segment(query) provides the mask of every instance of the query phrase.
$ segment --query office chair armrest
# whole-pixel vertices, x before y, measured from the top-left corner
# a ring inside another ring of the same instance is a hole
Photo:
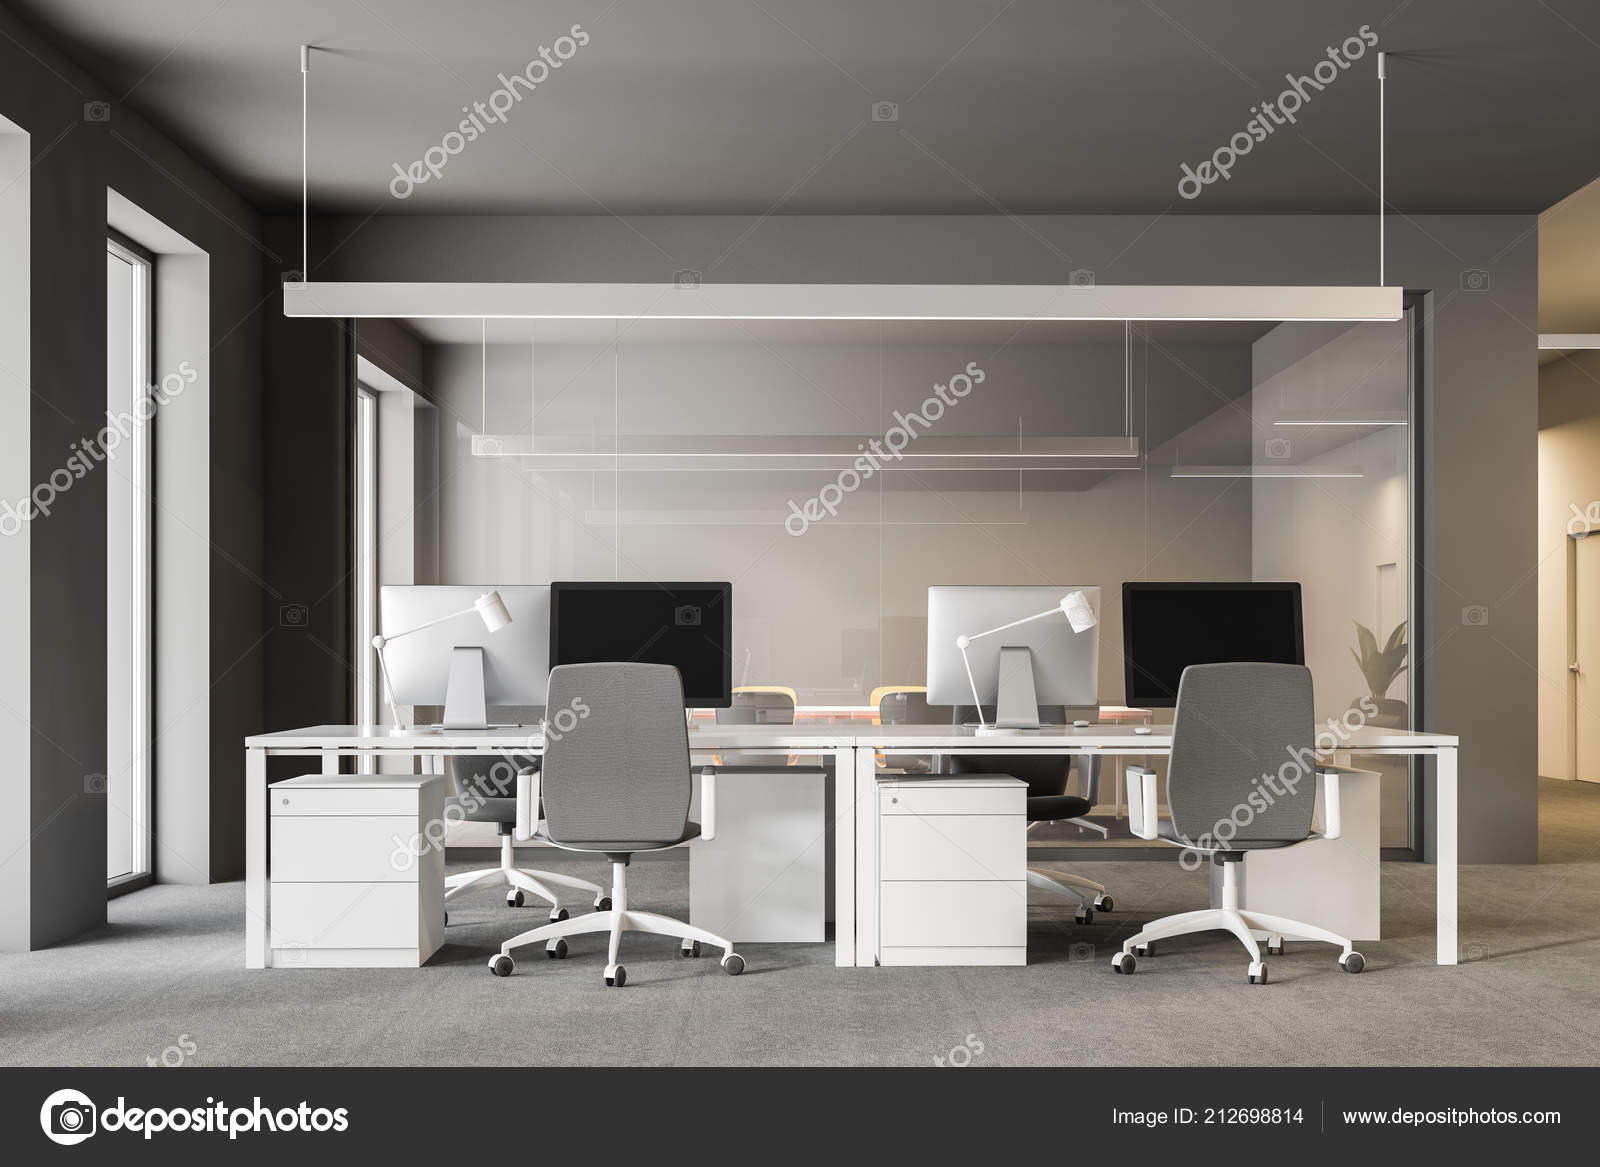
[[[1322,837],[1329,840],[1339,838],[1342,830],[1342,824],[1340,794],[1340,775],[1345,774],[1353,774],[1363,772],[1347,767],[1318,765],[1316,773],[1323,783],[1323,826]]]
[[[518,776],[516,804],[516,819],[514,827],[514,839],[524,841],[533,837],[537,828],[541,798],[541,771],[537,768],[527,768],[519,771]]]
[[[1125,767],[1127,784],[1130,827],[1137,837],[1152,841],[1158,837],[1157,822],[1157,777],[1154,771],[1142,766],[1130,764]]]
[[[715,767],[706,767],[701,769],[701,802],[700,806],[701,824],[701,838],[709,841],[715,838],[716,830],[716,784],[717,772]]]

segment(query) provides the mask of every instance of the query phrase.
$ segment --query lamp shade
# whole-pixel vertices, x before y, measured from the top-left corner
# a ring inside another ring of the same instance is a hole
[[[498,591],[490,591],[478,597],[474,603],[474,607],[488,631],[492,633],[511,623],[512,618]]]
[[[1098,626],[1098,617],[1084,592],[1079,589],[1066,595],[1060,603],[1060,608],[1077,634]]]

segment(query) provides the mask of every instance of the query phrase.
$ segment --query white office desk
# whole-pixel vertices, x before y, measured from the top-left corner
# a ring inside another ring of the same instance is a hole
[[[692,725],[688,743],[693,751],[788,753],[826,757],[834,762],[835,804],[834,817],[836,965],[870,963],[871,910],[876,864],[870,815],[876,779],[875,752],[1002,755],[1012,753],[1096,754],[1113,757],[1165,755],[1171,748],[1170,726],[1156,726],[1149,735],[1137,735],[1126,725],[1062,727],[1016,736],[978,738],[970,728],[849,723],[781,725]],[[538,729],[459,730],[391,736],[384,727],[324,725],[246,738],[246,967],[265,967],[268,962],[267,805],[267,760],[268,756],[318,756],[324,773],[338,773],[342,757],[459,755],[543,752]],[[1436,758],[1436,784],[1430,803],[1436,826],[1437,900],[1437,963],[1457,964],[1457,737],[1369,728],[1354,732],[1339,753],[1429,756]]]
[[[317,757],[322,774],[339,774],[342,758],[417,757],[441,759],[447,755],[541,754],[544,740],[538,727],[417,732],[393,737],[385,726],[319,725],[246,738],[246,968],[262,968],[270,965],[269,926],[267,758],[280,756]],[[790,726],[734,726],[696,725],[689,727],[690,750],[724,754],[745,751],[821,756],[832,760],[839,819],[835,843],[838,857],[854,850],[854,740],[850,728],[815,724]],[[854,946],[853,882],[847,897],[853,907],[848,922],[839,924],[841,936],[848,931],[852,961]]]
[[[1114,757],[1167,755],[1171,750],[1171,725],[1154,726],[1148,735],[1135,734],[1130,726],[1101,724],[1082,728],[1063,726],[1012,736],[978,737],[972,728],[900,725],[863,727],[856,733],[856,783],[849,805],[866,816],[876,784],[875,752],[1002,755],[1014,753],[1090,754]],[[1436,960],[1440,965],[1458,964],[1457,907],[1457,737],[1365,727],[1350,734],[1330,761],[1342,762],[1351,754],[1411,755],[1436,758],[1436,784],[1430,803],[1436,826],[1437,901]],[[855,938],[846,938],[842,898],[846,875],[842,860],[835,870],[842,901],[835,907],[839,964],[870,964],[875,921],[871,917],[876,866],[873,834],[864,820],[856,822],[853,863],[856,891],[850,914],[855,923]],[[838,804],[842,817],[846,804],[841,796]]]

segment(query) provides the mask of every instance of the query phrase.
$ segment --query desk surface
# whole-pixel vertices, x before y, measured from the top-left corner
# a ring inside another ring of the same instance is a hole
[[[869,726],[860,724],[732,725],[693,724],[688,729],[690,749],[817,749],[872,748],[937,751],[968,750],[981,746],[993,752],[1041,749],[1142,751],[1163,752],[1171,747],[1171,725],[1153,726],[1151,734],[1137,734],[1127,725],[1099,724],[1081,728],[1061,726],[1013,735],[978,738],[973,728],[932,725]],[[537,725],[480,730],[418,731],[395,737],[383,726],[321,725],[251,736],[244,741],[248,748],[293,749],[387,749],[417,752],[474,750],[497,751],[542,748],[542,732]],[[1411,751],[1458,747],[1457,736],[1367,727],[1353,731],[1336,748],[1356,752],[1379,750]]]

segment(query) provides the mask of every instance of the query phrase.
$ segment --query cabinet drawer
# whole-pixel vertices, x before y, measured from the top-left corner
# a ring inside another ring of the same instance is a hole
[[[933,816],[885,815],[879,822],[879,875],[885,881],[905,880],[1026,881],[1026,816],[1008,815],[947,815]]]
[[[1019,783],[1012,787],[966,787],[933,785],[898,785],[886,787],[879,790],[879,809],[883,815],[1012,815],[1023,816],[1026,812],[1026,787]]]
[[[375,948],[416,947],[420,941],[418,884],[372,883],[273,883],[271,889],[271,947],[276,948]]]
[[[406,815],[416,817],[418,810],[418,791],[417,787],[320,788],[295,788],[269,787],[269,799],[272,816],[391,816]]]
[[[879,885],[880,945],[903,947],[1026,947],[1027,886],[1024,880],[977,882],[884,882]]]
[[[430,847],[419,834],[416,815],[406,816],[280,816],[271,826],[271,878],[278,882],[416,882]]]

